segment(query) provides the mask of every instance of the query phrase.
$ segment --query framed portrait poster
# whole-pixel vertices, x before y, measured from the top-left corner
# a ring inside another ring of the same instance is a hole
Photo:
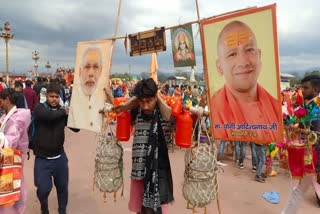
[[[171,30],[171,36],[172,48],[174,67],[181,67],[194,66],[196,65],[195,56],[194,45],[192,29],[192,25],[188,25],[180,27],[179,27],[172,29]]]
[[[283,142],[283,132],[282,115],[281,111],[279,61],[277,30],[276,21],[276,4],[263,7],[245,10],[240,12],[227,15],[202,21],[204,60],[206,82],[209,90],[209,98],[210,116],[213,134],[215,139],[236,141],[257,142]]]
[[[105,96],[104,88],[108,85],[110,74],[110,63],[113,44],[112,40],[95,40],[97,41],[79,42],[77,46],[73,89],[68,119],[68,127],[84,129],[99,133],[101,129],[102,116],[98,111],[104,108]]]

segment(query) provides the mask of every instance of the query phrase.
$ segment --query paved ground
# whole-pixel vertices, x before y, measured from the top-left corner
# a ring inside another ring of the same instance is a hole
[[[93,191],[93,172],[96,143],[95,134],[87,131],[81,131],[75,134],[66,129],[66,141],[65,146],[69,161],[70,178],[68,214],[125,214],[129,213],[127,206],[129,194],[129,174],[131,166],[131,142],[125,142],[122,144],[125,150],[124,159],[125,168],[124,173],[125,182],[124,197],[118,197],[117,203],[113,201],[113,196],[109,194],[107,203],[103,203],[103,194],[97,190]],[[260,214],[279,214],[286,200],[288,194],[290,178],[283,172],[275,178],[268,178],[265,184],[259,183],[253,180],[254,175],[250,170],[250,161],[246,160],[245,164],[246,168],[242,170],[235,168],[232,161],[224,161],[229,165],[224,168],[224,172],[219,175],[219,198],[221,206],[221,210],[223,214],[245,214],[249,213]],[[184,166],[184,149],[176,149],[170,156],[173,174],[175,203],[169,209],[169,214],[192,214],[191,210],[186,210],[186,203],[182,195],[182,190]],[[26,162],[25,172],[26,176],[28,193],[28,204],[26,214],[36,214],[40,213],[39,203],[37,200],[33,183],[33,170],[34,160],[33,158]],[[299,213],[308,214],[312,214],[319,213],[320,209],[316,205],[314,192],[310,189],[306,195],[304,204]],[[276,205],[270,203],[264,200],[261,196],[263,192],[275,190],[280,193],[280,204]],[[55,188],[51,193],[49,201],[50,213],[57,214],[57,202]],[[208,206],[208,214],[218,213],[217,211],[216,200]],[[203,209],[197,209],[197,213],[203,213]]]

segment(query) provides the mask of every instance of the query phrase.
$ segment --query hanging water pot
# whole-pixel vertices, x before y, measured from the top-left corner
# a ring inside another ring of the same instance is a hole
[[[127,111],[125,111],[120,113],[117,115],[117,119],[116,136],[118,141],[128,141],[130,138],[130,130],[131,116],[129,112]]]
[[[177,146],[185,148],[189,148],[191,144],[192,138],[192,129],[193,121],[190,115],[190,112],[186,110],[184,110],[182,114],[178,115],[177,119],[176,134],[175,141]]]

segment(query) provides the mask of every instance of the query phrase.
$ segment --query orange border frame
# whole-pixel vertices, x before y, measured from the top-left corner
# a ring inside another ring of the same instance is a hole
[[[276,9],[276,3],[273,4],[257,8],[250,9],[238,12],[232,12],[228,14],[213,18],[204,20],[200,22],[201,41],[203,56],[203,61],[205,78],[207,93],[207,103],[209,103],[211,95],[209,88],[209,81],[207,61],[205,43],[204,41],[203,26],[224,20],[251,14],[260,12],[262,11],[271,10],[272,14],[273,33],[274,45],[274,52],[276,68],[277,80],[277,88],[278,86],[277,94],[279,99],[281,97],[280,84],[280,72],[279,59],[278,36],[277,30]],[[280,129],[278,130],[282,132],[282,139],[284,136],[283,137],[283,132],[282,130],[284,129],[282,119],[283,118],[279,118],[280,124],[278,124],[279,128]],[[211,124],[211,130],[214,135],[214,133],[212,123]],[[282,112],[281,106],[279,104],[279,112]],[[212,118],[211,111],[210,113],[210,119]],[[282,115],[281,113],[280,116]]]

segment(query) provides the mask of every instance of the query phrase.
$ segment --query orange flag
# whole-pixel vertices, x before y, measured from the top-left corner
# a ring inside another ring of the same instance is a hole
[[[153,78],[156,83],[158,83],[157,78],[158,63],[157,62],[157,55],[156,53],[152,53],[151,56],[150,74],[150,77]]]

